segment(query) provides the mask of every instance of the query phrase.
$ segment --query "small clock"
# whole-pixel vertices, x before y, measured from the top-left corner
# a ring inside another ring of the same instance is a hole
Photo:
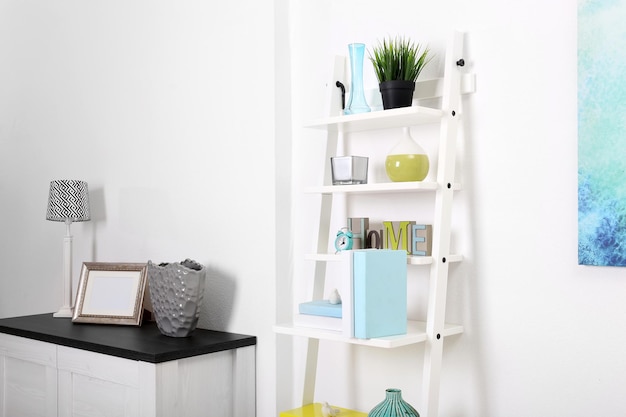
[[[335,241],[334,245],[337,252],[345,250],[350,250],[353,246],[353,233],[349,229],[345,227],[338,231]]]

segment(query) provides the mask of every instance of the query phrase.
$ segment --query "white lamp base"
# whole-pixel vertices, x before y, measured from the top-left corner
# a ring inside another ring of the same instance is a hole
[[[53,314],[53,317],[58,318],[69,318],[73,317],[72,300],[72,237],[70,231],[70,227],[71,221],[66,221],[66,235],[64,238],[64,250],[63,279],[63,296],[64,300],[63,305],[57,312]]]
[[[73,312],[72,308],[68,307],[62,307],[60,310],[55,313],[53,313],[53,317],[58,318],[69,318],[73,317]]]

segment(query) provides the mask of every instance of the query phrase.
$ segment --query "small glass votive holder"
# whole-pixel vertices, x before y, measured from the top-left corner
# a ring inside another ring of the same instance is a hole
[[[332,184],[336,185],[367,184],[368,166],[368,157],[354,156],[341,156],[337,157],[331,157],[331,162]]]

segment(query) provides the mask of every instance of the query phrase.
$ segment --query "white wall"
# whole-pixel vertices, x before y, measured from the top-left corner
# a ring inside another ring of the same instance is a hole
[[[320,92],[329,58],[355,39],[370,44],[386,34],[404,33],[429,42],[440,53],[452,27],[467,31],[467,58],[478,77],[478,93],[465,101],[466,145],[457,245],[467,259],[453,271],[448,305],[450,316],[463,322],[467,333],[446,342],[446,361],[441,402],[442,416],[592,415],[621,416],[626,413],[621,387],[626,386],[626,334],[625,272],[620,268],[579,267],[576,255],[576,2],[415,1],[292,1],[291,51],[287,50],[286,2],[213,2],[1,0],[0,5],[0,259],[4,268],[0,282],[0,317],[49,312],[60,306],[61,242],[64,226],[44,220],[48,181],[68,177],[86,179],[91,186],[93,221],[74,225],[76,271],[82,261],[168,261],[190,256],[210,267],[210,278],[202,326],[258,335],[258,416],[274,416],[275,375],[279,374],[279,409],[297,402],[301,380],[298,366],[292,384],[288,358],[301,356],[302,344],[281,336],[276,351],[271,326],[274,321],[275,276],[278,296],[288,293],[289,248],[279,242],[289,230],[287,166],[284,157],[290,152],[282,125],[289,119],[288,70],[267,61],[277,43],[276,59],[280,64],[293,55],[293,125],[298,126],[324,103]],[[320,399],[366,409],[382,399],[382,389],[397,384],[419,409],[421,348],[409,347],[387,352],[330,345],[322,348],[327,359],[330,351],[346,372],[337,371],[338,378],[320,378]],[[256,171],[225,174],[235,153]],[[293,236],[295,251],[307,242],[302,236]],[[251,65],[233,69],[224,65],[242,60]],[[297,185],[306,179],[299,169],[293,182]],[[296,145],[296,153],[315,145]],[[231,97],[230,80],[238,82]],[[263,234],[260,242],[250,233]]]
[[[85,179],[90,185],[93,221],[73,225],[75,278],[83,261],[122,262],[179,261],[189,256],[206,265],[209,272],[200,326],[258,336],[258,415],[271,416],[275,409],[275,338],[270,327],[274,321],[275,256],[276,202],[282,198],[275,173],[276,122],[274,116],[275,38],[274,1],[213,2],[201,1],[77,1],[1,0],[0,5],[0,264],[0,317],[55,311],[61,304],[61,275],[63,224],[45,221],[49,180],[65,178]]]
[[[364,42],[370,46],[385,35],[404,34],[428,43],[442,57],[450,30],[465,30],[468,68],[477,74],[477,93],[464,101],[465,143],[462,159],[464,191],[458,194],[458,221],[453,245],[466,256],[462,264],[452,269],[447,309],[452,322],[460,320],[467,330],[462,336],[446,339],[440,410],[442,416],[624,416],[626,411],[623,389],[626,384],[626,302],[626,273],[624,269],[577,266],[577,203],[576,2],[565,0],[554,1],[506,2],[488,0],[424,2],[403,0],[379,1],[299,1],[293,7],[294,133],[312,140],[294,143],[294,155],[307,157],[295,167],[295,185],[310,184],[321,178],[312,160],[323,138],[299,128],[304,120],[323,115],[323,87],[333,54],[346,54],[348,42]],[[391,352],[323,343],[316,400],[367,410],[383,399],[386,386],[402,388],[405,398],[419,409],[423,347],[400,348]],[[296,295],[304,293],[302,278],[310,268],[296,256],[311,244],[310,201],[295,194],[296,228],[295,257]],[[283,405],[296,405],[301,396],[303,342],[296,339],[293,343],[294,372],[293,387]],[[425,302],[421,289],[428,286],[418,278],[415,291],[418,302]],[[366,87],[375,88],[373,73],[365,71]],[[436,63],[424,77],[439,75]],[[417,306],[412,314],[423,317],[424,306]],[[399,209],[389,208],[389,218]],[[429,132],[419,138],[427,142]]]

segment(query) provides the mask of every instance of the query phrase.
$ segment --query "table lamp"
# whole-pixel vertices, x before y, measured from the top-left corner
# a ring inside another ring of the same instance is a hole
[[[65,222],[66,228],[66,233],[64,240],[63,289],[63,306],[52,316],[56,317],[72,317],[72,310],[73,306],[72,299],[72,237],[70,231],[70,226],[72,222],[90,221],[90,211],[88,189],[88,183],[78,180],[55,180],[50,182],[48,206],[46,216],[46,220]]]

